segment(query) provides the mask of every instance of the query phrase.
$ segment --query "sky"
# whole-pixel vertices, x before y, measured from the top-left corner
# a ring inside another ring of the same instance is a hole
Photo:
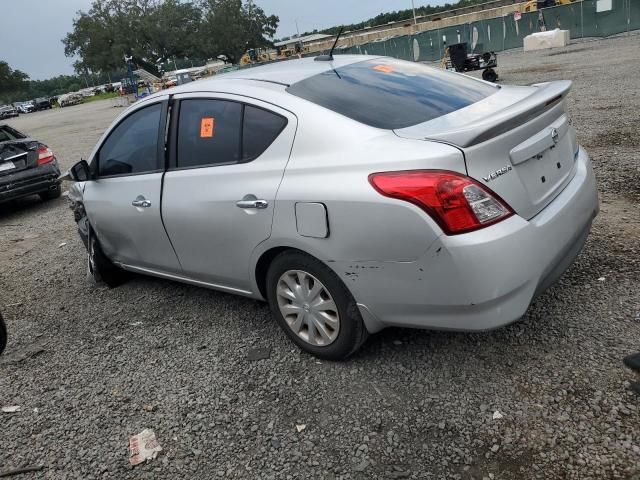
[[[74,59],[66,57],[61,39],[72,30],[73,20],[78,10],[88,10],[92,0],[0,0],[0,11],[2,11],[2,27],[0,31],[0,60],[7,61],[12,68],[21,70],[29,75],[31,79],[44,79],[63,74],[73,74],[72,64]],[[365,20],[383,12],[411,8],[411,0],[254,0],[255,4],[261,7],[269,15],[274,14],[281,18],[276,38],[288,36],[296,33],[296,20],[300,33],[316,29],[322,29],[341,24],[350,24]],[[445,3],[445,0],[413,0],[416,7],[427,4],[438,5]]]

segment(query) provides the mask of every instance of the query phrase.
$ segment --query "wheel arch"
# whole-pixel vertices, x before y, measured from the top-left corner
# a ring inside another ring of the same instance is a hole
[[[254,268],[253,277],[257,291],[264,301],[267,299],[266,282],[267,273],[270,265],[277,256],[286,251],[296,251],[308,255],[322,263],[330,269],[342,280],[341,276],[336,272],[331,263],[323,260],[316,254],[298,246],[284,244],[267,248],[259,254]],[[369,333],[375,333],[385,328],[384,323],[379,320],[369,309],[366,305],[360,303],[355,299],[358,308],[362,316],[365,326]],[[342,282],[352,296],[353,293],[347,284]]]

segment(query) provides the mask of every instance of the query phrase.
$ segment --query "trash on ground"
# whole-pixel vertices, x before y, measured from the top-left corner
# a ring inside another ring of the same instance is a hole
[[[45,347],[48,342],[46,341],[40,341],[27,346],[20,350],[12,352],[11,354],[5,355],[1,361],[0,359],[0,364],[13,364],[21,362],[40,353],[45,351]]]
[[[248,351],[247,358],[250,361],[256,361],[270,358],[271,350],[270,348],[253,348]]]
[[[19,412],[21,411],[21,407],[16,405],[12,406],[1,407],[3,408],[1,409],[3,413],[14,413]]]
[[[143,322],[141,321],[136,321],[138,322],[133,322],[128,325],[132,326],[138,326],[143,324]]]
[[[503,418],[503,414],[496,410],[493,414],[493,418],[494,420],[501,419]]]
[[[44,465],[38,465],[36,466],[28,466],[20,468],[4,470],[0,471],[0,478],[3,478],[18,475],[25,473],[34,472],[40,471],[44,469]]]
[[[604,277],[599,277],[597,280],[601,282],[605,281],[606,278]]]
[[[59,248],[66,246],[68,244],[65,242],[63,242],[59,244]]]
[[[145,429],[137,435],[130,437],[129,442],[129,446],[130,456],[129,461],[131,465],[137,465],[151,459],[155,459],[158,453],[162,451],[161,447],[158,443],[154,432],[149,429]]]
[[[300,433],[306,429],[306,424],[297,424],[296,427],[298,433]]]

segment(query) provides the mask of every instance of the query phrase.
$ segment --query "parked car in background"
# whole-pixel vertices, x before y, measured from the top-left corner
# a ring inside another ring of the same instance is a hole
[[[19,113],[17,109],[12,105],[3,105],[5,106],[0,106],[0,119],[3,119],[15,117],[19,116]]]
[[[6,201],[30,195],[38,194],[43,200],[47,200],[59,197],[61,193],[59,177],[60,173],[57,161],[51,149],[43,143],[29,137],[6,124],[0,124],[0,202]]]
[[[34,108],[32,103],[26,102],[22,102],[18,103],[14,103],[14,107],[20,112],[18,113],[24,114],[32,112]]]
[[[34,101],[34,110],[36,111],[50,109],[52,108],[51,102],[50,102],[49,98],[43,97],[39,97],[41,98],[36,98]]]
[[[533,298],[543,292],[564,272],[581,251],[598,210],[597,188],[589,157],[579,145],[564,106],[572,82],[558,81],[526,87],[501,86],[416,63],[381,57],[342,55],[301,59],[229,73],[155,94],[130,106],[103,135],[87,161],[78,162],[70,171],[76,217],[88,251],[88,267],[93,276],[115,286],[127,270],[268,300],[276,321],[297,346],[322,358],[341,359],[355,352],[369,334],[387,326],[486,331],[522,318]]]
[[[80,94],[76,92],[60,95],[57,100],[60,107],[65,107],[74,105],[84,102],[84,97]]]

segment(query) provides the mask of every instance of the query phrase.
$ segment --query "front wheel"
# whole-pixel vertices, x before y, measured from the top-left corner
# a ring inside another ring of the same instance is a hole
[[[104,282],[108,286],[112,288],[119,286],[126,281],[126,272],[112,263],[104,253],[94,232],[90,230],[88,242],[87,269],[88,276],[92,277],[96,283]]]
[[[343,283],[333,271],[316,259],[301,252],[287,251],[276,257],[270,266],[267,276],[267,297],[274,317],[290,339],[303,350],[321,358],[332,360],[344,359],[355,352],[366,340],[368,334],[354,299]]]

